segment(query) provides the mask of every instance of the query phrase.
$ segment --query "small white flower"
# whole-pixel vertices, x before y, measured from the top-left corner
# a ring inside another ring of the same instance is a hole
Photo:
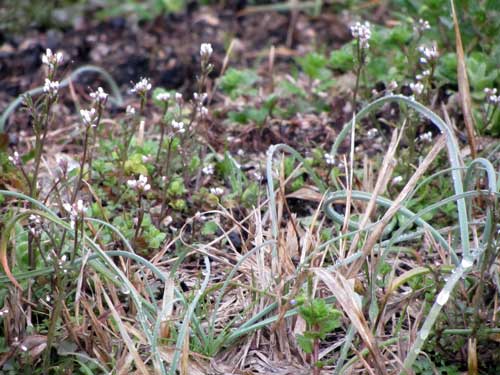
[[[146,94],[148,92],[147,91],[151,90],[152,86],[149,79],[147,78],[143,78],[138,82],[137,82],[131,90],[131,92],[136,93],[141,96]]]
[[[198,110],[199,113],[202,118],[203,118],[207,117],[209,112],[207,107],[203,106],[200,106]]]
[[[162,102],[167,103],[170,99],[170,93],[166,92],[161,92],[163,93],[159,93],[156,97],[156,99]]]
[[[58,81],[52,81],[46,77],[45,82],[43,87],[43,91],[48,94],[49,94],[49,96],[53,97],[57,96],[59,88],[59,84],[60,85]]]
[[[128,105],[126,109],[126,114],[133,116],[135,113],[135,108],[130,105]]]
[[[104,91],[102,87],[98,87],[98,89],[94,92],[90,93],[90,97],[96,101],[97,103],[102,104],[100,103],[105,103],[109,95]]]
[[[208,175],[213,175],[214,173],[214,166],[213,164],[209,164],[202,168],[202,170],[203,174]]]
[[[84,216],[88,208],[89,207],[86,207],[84,203],[81,199],[76,202],[72,204],[68,203],[63,203],[63,207],[69,214],[72,221],[73,222],[77,217]]]
[[[178,104],[182,103],[183,97],[182,93],[176,92],[175,95],[175,100]]]
[[[431,131],[427,131],[429,132],[424,133],[420,135],[419,134],[418,140],[422,142],[429,143],[432,141],[433,135]]]
[[[335,159],[334,155],[333,155],[329,153],[325,153],[324,158],[327,165],[334,165],[335,163]]]
[[[403,181],[403,177],[401,176],[397,176],[392,179],[392,183],[393,185],[397,185],[401,183]]]
[[[63,60],[63,55],[60,51],[54,54],[51,49],[47,48],[45,54],[42,55],[42,63],[46,65],[51,69],[55,69],[56,66],[61,64]]]
[[[257,171],[256,171],[254,172],[253,173],[253,178],[258,181],[262,181],[263,179],[263,177],[261,173]]]
[[[172,122],[172,126],[175,130],[177,132],[181,134],[185,132],[185,130],[184,123],[182,121],[178,122],[174,120]]]
[[[80,109],[80,114],[82,118],[83,122],[85,126],[95,127],[97,124],[96,125],[97,117],[97,113],[94,107],[89,110]]]
[[[495,104],[495,105],[500,103],[500,96],[496,96],[497,90],[496,88],[486,88],[485,87],[484,92],[486,96],[486,101],[491,104]]]
[[[151,185],[147,183],[147,177],[141,174],[137,180],[135,179],[128,180],[127,183],[128,187],[139,192],[146,192],[150,190],[151,189]]]
[[[244,150],[240,148],[240,149],[237,150],[237,155],[241,157],[245,155],[245,151]]]
[[[153,159],[151,155],[142,155],[141,158],[142,162],[146,164],[151,163]]]
[[[18,152],[16,150],[11,157],[10,155],[8,158],[8,159],[10,162],[16,166],[22,165],[21,164],[21,160]]]
[[[428,64],[426,63],[431,62],[437,59],[439,55],[436,43],[434,43],[430,46],[427,46],[423,45],[418,48],[418,51],[423,55],[420,59],[419,61],[423,64]]]
[[[376,128],[372,128],[367,132],[367,136],[370,140],[371,139],[375,138],[378,133],[378,129]]]
[[[396,81],[392,81],[388,84],[387,89],[387,90],[390,94],[391,93],[397,89],[398,87],[398,85]]]
[[[216,187],[214,188],[210,188],[210,193],[217,196],[222,196],[224,193],[224,189],[220,187]]]
[[[418,33],[422,33],[422,32],[430,29],[430,25],[428,21],[423,19],[419,19],[414,25],[414,31]]]
[[[420,82],[416,82],[418,83],[410,83],[410,85],[409,85],[412,91],[415,95],[419,95],[423,92],[424,88],[424,85]]]
[[[213,51],[212,45],[209,43],[202,43],[200,47],[200,56],[204,59],[208,59],[212,55]]]
[[[371,26],[369,22],[365,22],[364,24],[358,22],[353,25],[350,28],[353,38],[358,39],[361,48],[365,49],[369,48],[369,40],[371,37]]]
[[[208,94],[206,93],[199,93],[195,92],[193,95],[194,100],[199,103],[203,103],[206,99],[208,96]]]

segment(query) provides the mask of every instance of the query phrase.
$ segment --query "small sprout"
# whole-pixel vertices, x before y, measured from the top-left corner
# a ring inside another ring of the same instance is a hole
[[[181,134],[185,132],[185,127],[183,122],[182,121],[178,122],[174,120],[172,122],[172,126],[175,130],[177,132]]]
[[[224,193],[224,189],[220,187],[216,187],[214,188],[210,188],[210,193],[217,196],[222,196]]]
[[[203,174],[208,175],[213,175],[214,173],[214,166],[211,164],[209,164],[202,168],[202,170]]]
[[[45,81],[43,88],[43,92],[47,93],[51,98],[53,98],[57,96],[59,89],[59,85],[60,85],[59,81],[51,81],[50,79],[46,78]]]
[[[127,181],[127,186],[130,188],[139,192],[146,192],[150,190],[151,189],[151,185],[147,182],[147,177],[141,174],[137,180],[135,179],[131,179]]]
[[[365,22],[364,24],[358,22],[353,25],[350,28],[351,33],[353,38],[357,39],[359,42],[360,47],[363,49],[368,49],[369,47],[369,40],[371,37],[371,26],[369,22]]]
[[[138,82],[137,82],[131,90],[132,93],[136,93],[141,96],[143,96],[152,88],[152,84],[148,78],[143,78]]]
[[[392,185],[398,185],[403,181],[403,177],[401,176],[395,176],[392,180]]]
[[[18,152],[16,150],[11,157],[10,155],[8,158],[8,159],[12,164],[16,166],[20,166],[21,164],[21,159]]]

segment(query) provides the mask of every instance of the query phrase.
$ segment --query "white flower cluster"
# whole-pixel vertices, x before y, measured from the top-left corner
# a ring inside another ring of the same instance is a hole
[[[436,43],[434,43],[430,46],[427,46],[423,45],[418,48],[418,50],[422,55],[419,60],[421,64],[426,64],[430,62],[435,61],[438,57],[439,55]]]
[[[50,79],[46,78],[45,81],[43,88],[43,92],[47,93],[49,96],[53,98],[57,96],[59,89],[60,84],[59,83],[58,81],[51,81]]]
[[[431,131],[429,131],[424,133],[420,135],[419,134],[418,140],[422,142],[429,143],[432,141],[433,135]]]
[[[333,155],[329,153],[325,153],[324,158],[327,165],[334,165],[335,163],[335,159],[334,155]]]
[[[420,82],[415,82],[417,83],[410,83],[410,88],[415,95],[421,95],[424,89],[424,85]]]
[[[500,104],[500,96],[497,96],[497,89],[495,88],[486,88],[485,87],[484,92],[486,96],[486,100],[489,104],[493,104],[496,105]]]
[[[184,122],[180,121],[180,122],[173,120],[172,123],[172,127],[177,133],[182,134],[184,133],[186,129],[185,128]]]
[[[74,221],[77,217],[84,216],[87,210],[87,208],[84,203],[83,200],[80,199],[76,202],[72,204],[68,203],[63,203],[63,207],[70,215],[71,220]]]
[[[202,170],[203,174],[208,175],[213,175],[214,173],[214,168],[213,164],[208,164],[202,168]]]
[[[21,165],[21,161],[19,153],[16,150],[11,157],[10,155],[8,158],[8,159],[13,165],[17,166]]]
[[[146,94],[152,88],[152,84],[148,78],[143,78],[138,82],[137,82],[131,90],[132,93],[136,93],[141,96]]]
[[[369,47],[369,40],[371,37],[371,26],[369,22],[367,22],[363,23],[365,24],[358,22],[353,25],[351,25],[350,29],[352,37],[358,40],[361,48],[366,49],[370,48]]]
[[[222,196],[224,193],[224,189],[220,187],[216,187],[214,188],[210,188],[210,190],[209,190],[211,194],[218,196]]]
[[[202,43],[200,47],[200,55],[203,59],[207,59],[208,60],[211,56],[213,52],[213,49],[211,44],[209,43]]]
[[[414,25],[414,31],[418,33],[421,33],[425,31],[430,29],[430,25],[428,21],[423,19],[419,19]]]
[[[90,97],[98,104],[102,104],[105,103],[109,95],[104,91],[102,87],[98,87],[98,89],[94,92],[90,93]]]
[[[194,100],[199,103],[202,104],[207,99],[208,95],[207,93],[196,93],[196,91],[193,95]]]
[[[127,183],[128,187],[139,192],[146,192],[150,190],[151,189],[151,185],[147,182],[147,177],[141,174],[137,180],[135,179],[131,179],[127,181]]]
[[[135,108],[130,105],[129,104],[126,108],[126,114],[131,116],[135,115]]]
[[[50,70],[54,70],[57,66],[61,64],[63,60],[63,55],[60,51],[54,54],[51,49],[47,48],[45,54],[42,55],[42,62],[43,64],[48,66]]]
[[[37,237],[40,235],[41,231],[41,221],[39,217],[35,215],[30,215],[28,219],[29,220],[29,224],[28,225],[30,233],[35,237]]]
[[[98,118],[97,112],[95,108],[92,108],[89,110],[80,109],[80,114],[82,118],[83,124],[87,127],[96,127],[97,125],[97,116]]]
[[[422,73],[416,75],[416,80],[419,81],[420,81],[430,76],[431,72],[430,69],[425,69],[427,70],[422,71]]]
[[[159,93],[156,97],[157,100],[161,102],[167,103],[170,99],[170,93],[166,92],[161,92],[163,93]]]

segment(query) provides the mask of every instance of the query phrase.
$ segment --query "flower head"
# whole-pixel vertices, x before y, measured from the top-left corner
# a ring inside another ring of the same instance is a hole
[[[43,64],[48,66],[50,70],[55,70],[56,67],[62,63],[63,59],[63,55],[60,51],[54,54],[51,49],[47,48],[45,54],[42,55],[42,62]]]
[[[10,155],[8,158],[8,159],[13,165],[17,166],[21,165],[21,160],[18,152],[16,150],[11,157]]]
[[[224,193],[224,189],[220,187],[216,187],[214,188],[210,188],[210,193],[217,196],[222,196]]]
[[[486,101],[490,104],[495,104],[493,105],[500,104],[500,96],[497,96],[497,89],[495,88],[486,88],[485,87],[484,92],[486,96]]]
[[[145,95],[152,88],[152,84],[148,78],[143,78],[138,82],[137,82],[131,90],[131,92],[136,93],[141,96]]]
[[[130,105],[129,104],[126,108],[126,114],[132,116],[135,114],[135,108]]]
[[[137,180],[135,179],[131,179],[127,181],[127,183],[128,187],[139,192],[146,192],[150,190],[151,189],[151,185],[147,182],[147,177],[141,174]]]
[[[180,134],[184,133],[186,129],[185,128],[184,122],[180,121],[180,122],[173,120],[172,122],[172,126],[176,132],[180,133]]]
[[[94,100],[99,104],[101,104],[105,103],[109,95],[104,91],[102,87],[98,87],[98,89],[94,92],[90,93],[90,97]]]
[[[53,98],[57,96],[59,88],[59,84],[60,85],[58,81],[51,81],[50,79],[46,78],[45,81],[43,88],[43,92],[47,93],[49,96]]]
[[[161,92],[163,93],[159,93],[155,98],[161,102],[167,103],[170,99],[170,93],[166,92]]]
[[[363,24],[359,22],[356,23],[350,27],[351,33],[353,37],[354,38],[358,40],[361,48],[365,49],[369,48],[369,40],[371,37],[371,26],[369,22],[365,22],[364,24]]]
[[[418,48],[418,50],[422,55],[419,60],[421,64],[427,64],[427,63],[435,61],[438,57],[439,55],[436,43],[431,44],[433,45],[427,46],[423,45]]]
[[[424,86],[421,82],[417,82],[415,83],[410,83],[410,88],[415,95],[419,95],[423,92],[424,88]]]
[[[325,153],[324,158],[327,165],[334,165],[335,163],[335,159],[334,155],[329,153]]]
[[[416,23],[415,21],[414,28],[413,26],[415,32],[420,34],[425,31],[430,29],[431,28],[429,23],[428,21],[423,19],[419,19]]]
[[[200,55],[203,59],[207,59],[208,60],[211,56],[213,52],[213,49],[211,44],[209,43],[202,43],[200,47]]]
[[[84,125],[88,127],[96,127],[97,125],[97,119],[98,117],[97,112],[95,108],[92,108],[89,110],[80,109],[80,114],[82,118]]]
[[[202,172],[206,175],[213,175],[214,173],[214,165],[212,164],[208,164],[202,168]]]
[[[80,199],[76,202],[72,204],[68,203],[63,203],[63,207],[69,214],[72,221],[73,221],[78,217],[84,216],[88,208],[84,203],[83,200]]]

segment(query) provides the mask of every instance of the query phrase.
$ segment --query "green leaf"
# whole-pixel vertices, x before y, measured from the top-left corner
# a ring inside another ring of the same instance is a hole
[[[257,202],[259,194],[259,185],[253,181],[248,188],[246,188],[242,195],[241,199],[244,206],[248,208],[249,208],[257,204]]]
[[[297,342],[301,348],[305,353],[311,354],[313,350],[313,340],[310,338],[306,337],[302,335],[298,335],[296,336]]]
[[[259,76],[252,70],[248,69],[244,69],[240,70],[233,68],[229,68],[225,74],[220,79],[219,84],[221,89],[233,99],[239,96],[244,95],[253,95],[257,92],[252,89],[255,83],[259,80]]]
[[[329,62],[330,66],[334,69],[341,70],[339,71],[346,72],[352,70],[354,66],[354,61],[352,52],[350,48],[348,49],[344,47],[343,48],[331,52]]]
[[[205,236],[213,235],[217,232],[218,228],[218,225],[213,221],[209,221],[205,223],[204,224],[202,228],[201,233],[201,234]]]

